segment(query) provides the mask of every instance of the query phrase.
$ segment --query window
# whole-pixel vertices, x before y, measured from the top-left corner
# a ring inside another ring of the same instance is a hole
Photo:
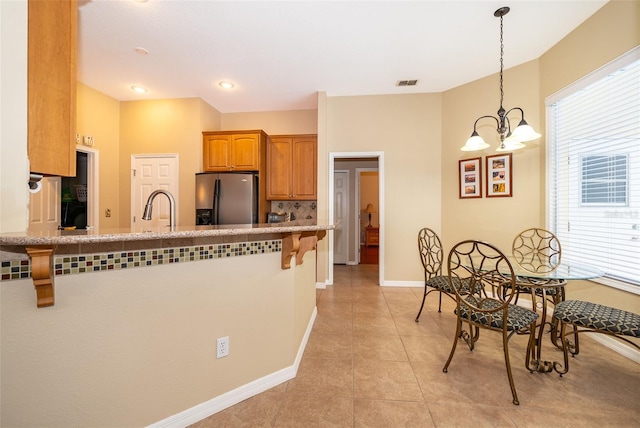
[[[608,283],[640,293],[640,48],[636,48],[622,57],[548,99],[547,104],[549,132],[548,139],[548,202],[547,206],[548,226],[560,239],[563,259],[599,267],[606,272]]]
[[[603,155],[588,156],[582,157],[582,205],[623,206],[627,206],[627,165],[628,161],[626,155],[602,156]]]

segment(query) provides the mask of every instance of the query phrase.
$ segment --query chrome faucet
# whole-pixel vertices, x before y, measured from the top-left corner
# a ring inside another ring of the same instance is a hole
[[[160,189],[154,191],[150,194],[145,207],[144,212],[142,219],[145,220],[152,220],[152,205],[155,198],[158,194],[162,194],[166,195],[169,200],[170,208],[170,221],[169,226],[171,231],[175,231],[175,200],[172,194],[165,190]]]

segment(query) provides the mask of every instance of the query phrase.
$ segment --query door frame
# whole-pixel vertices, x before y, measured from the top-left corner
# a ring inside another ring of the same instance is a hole
[[[329,224],[334,224],[334,181],[335,163],[336,159],[351,159],[353,160],[365,158],[372,159],[377,159],[378,163],[379,187],[379,200],[378,217],[380,229],[379,236],[379,278],[378,285],[384,284],[384,244],[385,240],[384,191],[385,188],[384,183],[385,179],[384,174],[384,152],[380,151],[371,151],[369,152],[329,152],[329,187],[328,196]],[[329,269],[327,283],[332,286],[334,272],[333,263],[334,257],[333,250],[334,240],[333,231],[329,231],[328,238],[328,259]]]
[[[99,203],[100,199],[99,194],[100,185],[99,180],[99,151],[89,147],[80,145],[76,145],[76,151],[88,154],[87,155],[87,225],[93,228],[99,228],[99,214],[100,210]]]

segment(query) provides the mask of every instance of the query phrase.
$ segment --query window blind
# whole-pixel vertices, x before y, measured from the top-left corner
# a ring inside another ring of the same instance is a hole
[[[600,71],[547,102],[548,122],[549,126],[547,210],[549,228],[558,236],[562,246],[562,259],[599,267],[611,278],[640,286],[640,63],[638,49],[615,63],[616,67]]]

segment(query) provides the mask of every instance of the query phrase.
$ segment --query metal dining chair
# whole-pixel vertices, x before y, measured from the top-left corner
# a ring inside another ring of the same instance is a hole
[[[512,258],[524,271],[535,273],[547,273],[555,271],[560,264],[562,255],[561,243],[554,233],[543,228],[534,227],[521,231],[514,239],[512,245]],[[517,294],[516,301],[520,293],[529,294],[533,291],[538,296],[554,306],[565,300],[565,290],[566,280],[544,280],[545,287],[532,287],[531,280],[518,276],[516,282],[525,283],[526,286],[516,285]],[[560,335],[559,326],[555,318],[550,321],[542,320],[551,325],[551,339],[555,346],[560,348],[561,344],[557,342]],[[573,340],[578,341],[577,334]],[[545,310],[542,315],[547,315]],[[558,287],[550,287],[554,284]]]
[[[424,293],[421,305],[415,321],[418,322],[423,309],[427,295],[436,291],[439,295],[438,312],[441,312],[442,302],[442,293],[454,300],[454,293],[450,286],[450,282],[448,277],[442,275],[443,253],[443,248],[439,237],[432,229],[424,227],[418,233],[418,244],[419,254],[424,270]]]
[[[501,333],[503,350],[509,382],[514,404],[519,404],[510,363],[508,341],[516,333],[529,335],[525,365],[529,368],[530,352],[534,345],[534,332],[538,314],[531,310],[513,304],[516,294],[514,270],[507,257],[497,248],[489,243],[473,240],[466,240],[455,245],[451,250],[448,257],[448,274],[451,288],[454,292],[456,304],[456,330],[450,354],[442,371],[447,373],[459,339],[465,340],[471,351],[475,348],[479,329],[485,329]],[[467,281],[471,285],[463,288],[459,285]],[[469,326],[463,329],[463,325]]]

